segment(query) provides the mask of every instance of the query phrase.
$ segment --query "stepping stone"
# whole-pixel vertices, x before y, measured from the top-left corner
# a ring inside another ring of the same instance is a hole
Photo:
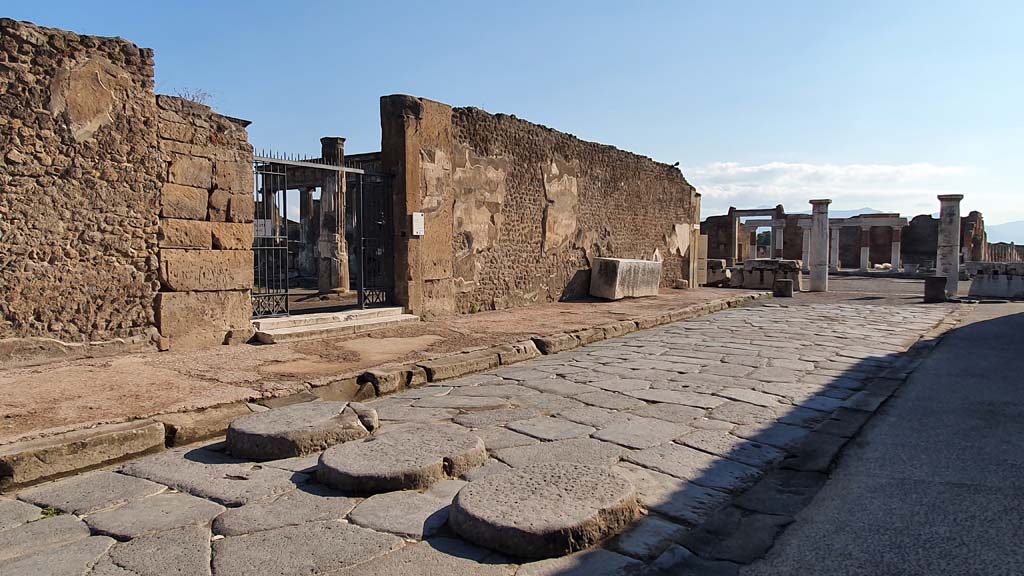
[[[0,574],[15,576],[24,575],[79,576],[89,573],[90,568],[108,551],[115,541],[105,535],[85,538],[53,548],[48,547],[26,555],[4,562],[0,562]]]
[[[302,488],[267,499],[228,510],[217,517],[212,525],[214,533],[227,536],[235,536],[314,521],[343,519],[355,506],[358,500],[340,496],[327,488],[316,484],[309,484]]]
[[[636,417],[627,421],[612,425],[595,432],[592,436],[597,439],[621,445],[629,448],[638,449],[648,448],[669,442],[678,437],[692,430],[689,427],[675,424],[662,420],[652,418]]]
[[[296,485],[308,481],[308,477],[291,471],[258,464],[242,463],[223,454],[205,449],[177,449],[138,459],[123,465],[119,471],[124,474],[147,479],[190,494],[232,507],[292,490]]]
[[[475,544],[504,553],[527,558],[543,558],[560,556],[586,548],[624,529],[641,514],[636,490],[629,481],[606,468],[568,463],[546,463],[526,467],[471,483],[457,495],[449,513],[449,524],[456,533]]]
[[[587,436],[596,430],[592,427],[579,424],[563,419],[551,417],[540,417],[535,419],[514,422],[507,424],[508,428],[514,431],[547,441],[562,440]]]
[[[392,533],[402,537],[420,540],[433,535],[444,525],[448,518],[450,502],[410,490],[406,490],[374,495],[358,504],[349,516],[349,522],[380,532]]]
[[[119,540],[127,540],[149,533],[193,525],[208,526],[215,517],[226,509],[221,505],[183,493],[165,493],[130,502],[118,508],[86,516],[85,521],[95,533],[110,536]]]
[[[567,440],[550,442],[543,442],[538,444],[504,449],[495,451],[494,457],[514,468],[522,467],[537,463],[548,462],[562,462],[579,463],[600,466],[607,466],[615,463],[626,450],[616,445],[589,438],[579,438]]]
[[[16,527],[31,521],[37,520],[41,518],[42,510],[35,506],[15,500],[5,499],[0,499],[0,531]]]
[[[334,576],[439,576],[443,575],[462,576],[510,576],[513,567],[498,560],[492,552],[472,546],[459,540],[446,538],[439,538],[406,546],[368,563],[337,572]]]
[[[281,459],[300,456],[321,451],[336,444],[366,437],[378,427],[378,417],[376,411],[358,403],[314,401],[269,410],[244,416],[232,422],[227,431],[227,449],[234,456],[260,461]]]
[[[75,542],[89,536],[89,530],[85,523],[73,516],[63,515],[35,521],[8,530],[0,531],[0,561],[21,556],[32,553],[39,549]]]
[[[131,501],[158,494],[167,489],[162,485],[142,479],[106,471],[100,471],[50,483],[22,491],[18,495],[19,499],[44,508],[51,507],[70,514],[85,515]]]
[[[477,436],[456,425],[415,425],[407,429],[335,446],[323,453],[318,468],[318,480],[343,490],[363,493],[426,488],[440,480],[459,477],[471,469],[483,464],[487,458],[484,442]]]
[[[362,564],[402,547],[404,541],[397,536],[381,533],[339,521],[321,521],[279,528],[242,536],[225,538],[213,542],[213,570],[219,576],[289,576],[297,574],[332,574],[342,569]]]
[[[603,549],[595,549],[582,552],[562,558],[550,559],[521,565],[515,576],[632,576],[640,573],[645,564],[637,560]]]
[[[188,575],[210,575],[211,548],[209,528],[204,526],[188,526],[138,537],[129,542],[116,544],[110,551],[109,556],[112,564],[128,571],[129,574],[141,576]]]

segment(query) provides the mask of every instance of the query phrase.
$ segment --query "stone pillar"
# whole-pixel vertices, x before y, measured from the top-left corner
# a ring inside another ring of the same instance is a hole
[[[731,224],[729,252],[730,256],[727,260],[727,266],[734,266],[738,265],[740,259],[739,248],[739,235],[741,232],[739,217],[733,216],[733,210],[730,209]]]
[[[349,288],[349,278],[348,255],[344,232],[345,196],[346,190],[345,173],[336,171],[324,171],[325,175],[321,192],[320,208],[319,255],[318,271],[319,277],[318,286],[320,293],[335,292],[347,292]],[[344,138],[336,137],[321,138],[322,150],[322,157],[329,165],[344,165]]]
[[[754,259],[758,258],[757,249],[757,238],[758,234],[756,228],[749,233],[749,239],[748,250],[749,252],[744,259]]]
[[[946,277],[946,289],[948,297],[956,297],[958,292],[960,247],[960,205],[963,195],[939,195],[940,205],[940,216],[936,262],[936,275]]]
[[[902,266],[901,257],[901,237],[902,227],[896,226],[898,227],[893,227],[892,235],[891,258],[892,271],[900,271]]]
[[[802,231],[802,256],[801,254],[802,267],[805,271],[809,271],[810,267],[810,252],[811,228],[804,228]]]
[[[772,232],[772,242],[774,246],[773,257],[776,259],[783,259],[783,227],[773,227]]]
[[[870,235],[871,227],[866,225],[862,225],[862,231],[860,245],[860,270],[867,271],[870,269]]]
[[[826,199],[820,200],[811,200],[812,208],[812,224],[810,230],[805,230],[805,238],[809,244],[810,292],[828,292],[828,274],[830,250],[829,233],[829,222],[828,207],[832,200]],[[835,242],[835,252],[838,257],[838,242]],[[838,241],[838,231],[834,235]]]
[[[839,245],[840,233],[841,228],[837,226],[830,227],[830,252],[829,254],[830,270],[835,271],[840,271]]]
[[[308,188],[300,190],[300,211],[299,224],[300,240],[302,244],[301,250],[298,256],[297,267],[301,275],[309,277],[316,274],[316,262],[315,258],[317,237],[316,231],[319,227],[319,223],[313,223],[314,211],[313,189]]]

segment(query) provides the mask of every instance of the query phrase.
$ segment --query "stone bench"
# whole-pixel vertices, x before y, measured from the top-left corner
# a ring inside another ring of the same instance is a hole
[[[1024,263],[1002,263],[978,262],[968,264],[967,268],[973,278],[969,292],[970,297],[979,297],[1013,299],[1024,299]]]
[[[734,272],[731,287],[739,287],[752,290],[774,290],[775,280],[793,280],[793,292],[799,292],[802,288],[802,261],[796,260],[751,259],[743,262],[742,275]]]
[[[613,258],[595,258],[592,264],[590,287],[590,296],[612,300],[617,300],[628,297],[635,297],[654,296],[658,295],[661,278],[661,262],[655,261]]]

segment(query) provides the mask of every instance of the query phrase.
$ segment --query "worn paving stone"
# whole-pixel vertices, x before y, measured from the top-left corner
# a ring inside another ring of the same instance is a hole
[[[38,549],[71,543],[89,536],[89,530],[85,523],[73,516],[67,515],[61,515],[31,522],[0,532],[0,561],[28,554]]]
[[[574,396],[580,394],[597,391],[599,389],[591,385],[571,381],[561,378],[547,378],[549,379],[523,381],[523,385],[539,392],[554,394],[565,396]]]
[[[519,397],[514,400],[517,407],[524,408],[533,409],[538,411],[545,415],[551,415],[583,406],[581,402],[575,399],[554,394],[542,393],[532,395]]]
[[[247,415],[233,421],[227,429],[227,449],[233,456],[260,461],[295,457],[321,451],[332,445],[365,437],[376,428],[377,414],[373,410],[371,416],[361,417],[359,406],[346,402],[317,401],[301,403]]]
[[[514,431],[547,441],[563,440],[587,436],[596,430],[593,427],[575,423],[564,419],[545,416],[528,420],[512,422],[506,426]]]
[[[435,484],[422,493],[423,494],[443,501],[450,504],[458,492],[468,484],[466,480],[452,479],[450,480],[443,480]]]
[[[555,378],[554,374],[547,373],[528,366],[514,366],[516,367],[502,368],[494,371],[495,375],[505,379],[521,381],[549,378]]]
[[[216,516],[225,510],[224,506],[184,493],[174,492],[159,494],[143,499],[132,501],[117,508],[85,516],[85,521],[94,533],[110,536],[119,540],[128,540],[145,534],[193,525],[208,526]]]
[[[731,377],[736,377],[740,378],[745,377],[754,372],[754,369],[746,366],[722,363],[701,367],[700,373],[704,374]]]
[[[689,561],[694,557],[693,553],[681,545],[675,544],[670,544],[663,553],[658,556],[650,566],[655,570],[667,574],[680,574],[685,573],[682,568],[683,564]]]
[[[710,418],[721,420],[737,424],[753,424],[775,422],[778,417],[777,413],[773,409],[737,401],[729,401],[714,408],[707,413]]]
[[[686,533],[687,528],[655,516],[651,516],[643,519],[631,526],[612,540],[609,547],[616,552],[647,562],[657,558],[667,547]]]
[[[319,460],[320,453],[314,453],[306,456],[289,458],[264,462],[264,466],[306,474],[314,474]]]
[[[529,445],[539,442],[536,438],[515,432],[506,428],[496,427],[474,429],[472,433],[480,437],[484,442],[485,446],[488,451],[492,451],[512,447]]]
[[[514,566],[500,561],[494,554],[487,550],[475,547],[459,540],[447,538],[437,538],[406,546],[368,563],[344,569],[334,574],[337,576],[488,576],[511,576],[515,570]]]
[[[85,515],[131,501],[158,494],[166,490],[165,486],[142,479],[106,471],[98,471],[38,486],[21,491],[18,495],[19,500],[31,503],[43,508],[51,507],[64,512],[79,515]]]
[[[483,440],[458,425],[416,425],[406,430],[376,436],[335,446],[325,451],[321,458],[317,473],[320,481],[343,490],[364,493],[408,489],[425,488],[442,479],[461,476],[469,470],[484,463],[488,457]]]
[[[448,395],[454,397],[462,396],[485,397],[491,397],[509,399],[525,395],[536,394],[538,391],[532,388],[516,384],[508,383],[502,383],[488,384],[490,383],[473,386],[463,386],[455,389]]]
[[[679,404],[701,408],[713,408],[727,401],[726,399],[704,394],[686,391],[655,389],[637,390],[631,391],[624,393],[635,398],[652,402]]]
[[[516,573],[516,576],[631,576],[638,573],[645,565],[638,560],[603,549],[596,549],[581,552],[561,558],[556,558],[523,564]]]
[[[396,405],[377,406],[377,403],[371,403],[375,408],[381,421],[406,422],[423,422],[449,420],[459,414],[459,410],[444,408],[418,408],[410,406]]]
[[[629,453],[624,457],[630,462],[711,488],[728,492],[737,492],[753,484],[761,475],[761,471],[753,467],[677,444],[667,444]]]
[[[638,408],[644,405],[642,401],[632,397],[617,393],[604,391],[598,391],[577,396],[576,399],[586,404],[603,408],[614,410],[628,410]]]
[[[290,576],[296,574],[328,574],[372,560],[401,547],[404,543],[399,537],[374,531],[351,524],[335,521],[321,521],[279,528],[243,536],[224,538],[213,543],[214,558],[212,563],[214,571],[218,576],[249,576],[257,573],[263,576]]]
[[[691,526],[700,524],[716,510],[728,502],[731,496],[724,492],[708,488],[627,462],[623,462],[613,466],[613,471],[629,479],[638,490],[642,504],[650,510],[677,521]]]
[[[677,404],[663,403],[655,403],[630,411],[634,415],[647,418],[655,418],[677,424],[688,424],[693,421],[704,416],[706,411],[705,409]]]
[[[603,467],[564,463],[545,463],[525,467],[472,483],[459,492],[452,505],[449,517],[452,529],[462,537],[480,546],[519,557],[532,558],[558,557],[588,547],[628,526],[641,513],[636,490],[628,480]]]
[[[502,426],[510,422],[538,417],[542,415],[541,411],[529,408],[508,408],[461,414],[455,417],[453,421],[457,424],[471,428],[483,428],[495,426]]]
[[[821,423],[815,430],[821,432],[847,438],[851,438],[856,435],[866,422],[872,417],[871,413],[858,410],[845,408],[841,407],[827,420]]]
[[[747,564],[763,556],[771,547],[782,529],[793,521],[791,517],[752,513],[745,513],[734,507],[729,507],[718,512],[709,522],[684,536],[680,544],[705,558],[733,562],[739,564]]]
[[[773,408],[790,404],[777,396],[749,388],[741,388],[727,387],[719,390],[714,394],[730,399],[764,407]]]
[[[146,479],[195,496],[208,499],[226,506],[240,506],[249,502],[292,490],[298,484],[308,482],[308,476],[285,470],[264,465],[240,462],[220,453],[204,449],[177,449],[141,458],[127,463],[118,470],[123,474]]]
[[[651,382],[647,380],[632,378],[618,378],[616,379],[602,379],[591,382],[591,387],[599,388],[611,392],[623,392],[631,390],[637,390],[651,388]]]
[[[830,414],[839,408],[845,405],[843,400],[838,399],[822,395],[815,395],[801,401],[797,404],[802,408],[814,410]],[[858,394],[863,394],[866,392],[861,392]]]
[[[813,428],[830,417],[829,413],[797,406],[780,409],[777,421],[784,424]]]
[[[0,531],[6,530],[41,518],[42,510],[35,506],[16,500],[0,498]]]
[[[710,430],[697,430],[679,438],[678,442],[696,449],[746,464],[758,468],[764,469],[782,460],[787,455],[784,451],[774,447],[734,435],[726,431]]]
[[[115,544],[111,549],[109,555],[111,562],[116,566],[140,576],[197,576],[210,574],[211,553],[209,528],[200,526],[188,526],[180,528],[142,536],[125,543]]]
[[[558,417],[566,419],[576,423],[599,428],[622,420],[626,413],[606,409],[588,405],[566,411],[559,413]]]
[[[299,489],[240,507],[227,510],[215,518],[213,525],[214,533],[226,536],[235,536],[313,521],[332,520],[344,518],[356,505],[357,499],[340,496],[325,487],[315,484],[309,484]]]
[[[566,462],[608,466],[615,463],[626,450],[619,446],[589,438],[579,438],[504,449],[493,452],[496,458],[514,468],[524,467],[536,463],[546,462],[550,463],[559,462]]]
[[[505,472],[511,470],[510,466],[496,459],[489,459],[481,466],[473,469],[463,474],[462,478],[470,482],[479,480],[488,476],[498,473]]]
[[[7,576],[33,576],[37,575],[58,576],[79,576],[87,573],[98,560],[105,554],[115,541],[105,536],[88,537],[52,548],[46,548],[15,558],[0,562],[0,574]]]
[[[814,472],[826,472],[848,439],[841,437],[819,432],[811,432],[798,448],[796,454],[783,461],[782,467],[787,469]]]
[[[827,480],[827,475],[822,473],[785,470],[773,470],[752,487],[733,501],[733,505],[743,509],[761,513],[788,516],[794,516],[810,502]]]
[[[636,417],[629,420],[611,425],[592,434],[594,438],[617,444],[634,449],[642,449],[666,443],[689,432],[691,428],[654,418]]]
[[[466,411],[483,410],[490,410],[510,407],[509,401],[505,398],[481,396],[458,396],[450,394],[445,396],[424,398],[416,401],[412,406],[416,408],[430,408],[453,409]]]
[[[374,495],[359,503],[349,516],[349,522],[380,532],[387,532],[407,538],[421,539],[434,535],[448,520],[450,502],[413,491],[405,490]]]

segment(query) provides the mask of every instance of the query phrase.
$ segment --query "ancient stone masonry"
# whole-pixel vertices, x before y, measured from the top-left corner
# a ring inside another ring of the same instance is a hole
[[[382,97],[382,165],[396,173],[396,262],[398,299],[416,313],[450,313],[528,305],[587,295],[590,260],[595,257],[663,259],[662,286],[672,286],[679,280],[693,280],[691,247],[696,248],[699,196],[677,168],[611,147],[583,141],[572,136],[507,115],[493,115],[476,108],[458,108],[407,96]],[[425,213],[425,235],[410,238],[407,222],[413,212]]]
[[[101,341],[116,338],[148,339],[147,332],[154,326],[153,299],[158,288],[157,231],[162,166],[153,152],[157,146],[157,109],[153,94],[153,52],[117,38],[91,37],[0,18],[0,226],[0,338],[48,337],[67,342]]]
[[[156,315],[160,333],[172,347],[185,348],[225,343],[225,338],[244,341],[252,335],[250,317],[252,313],[250,292],[253,282],[253,201],[252,151],[245,128],[249,122],[218,115],[205,106],[174,97],[158,96],[159,118],[159,148],[166,181],[161,192],[159,241],[160,289],[156,302]]]

